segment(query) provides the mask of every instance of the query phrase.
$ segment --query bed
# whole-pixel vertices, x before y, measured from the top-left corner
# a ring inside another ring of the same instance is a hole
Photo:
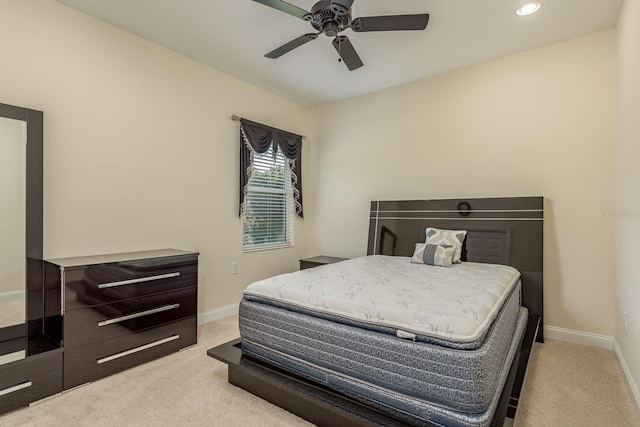
[[[240,304],[240,339],[211,350],[208,354],[229,364],[229,381],[319,425],[418,425],[477,426],[502,425],[506,415],[514,416],[533,338],[544,340],[538,325],[542,314],[542,236],[543,198],[521,198],[371,202],[368,256],[272,278],[249,285]],[[446,268],[412,263],[410,258],[428,228],[468,231],[459,255],[463,262]]]

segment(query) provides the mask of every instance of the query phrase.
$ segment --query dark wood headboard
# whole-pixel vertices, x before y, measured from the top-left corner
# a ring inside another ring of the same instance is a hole
[[[425,228],[430,227],[454,230],[468,230],[463,247],[462,260],[467,261],[509,265],[521,271],[522,289],[522,304],[528,308],[531,314],[540,314],[540,325],[537,340],[543,343],[543,233],[544,201],[543,197],[514,197],[504,198],[454,199],[397,201],[371,201],[369,233],[367,255],[377,254],[399,256],[412,256],[416,243],[425,241]]]

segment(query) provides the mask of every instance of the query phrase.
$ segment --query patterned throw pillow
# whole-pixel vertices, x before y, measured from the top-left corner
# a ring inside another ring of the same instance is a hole
[[[461,263],[462,246],[467,233],[467,230],[448,230],[433,228],[426,228],[426,244],[441,245],[452,245],[455,249],[455,254],[453,258],[453,263]]]
[[[417,263],[424,264],[447,267],[451,267],[453,263],[453,257],[455,253],[455,247],[448,245],[434,245],[422,243],[416,243],[414,253],[411,260],[412,263]]]

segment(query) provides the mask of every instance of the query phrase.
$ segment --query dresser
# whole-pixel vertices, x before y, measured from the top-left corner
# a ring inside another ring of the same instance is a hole
[[[34,355],[22,355],[16,356],[17,360],[7,363],[0,363],[0,414],[12,410],[25,406],[33,402],[61,392],[62,388],[62,366],[63,354],[62,349],[56,349]]]
[[[49,260],[45,262],[45,281],[49,283],[60,282],[63,293],[63,335],[64,353],[63,388],[66,390],[172,353],[197,343],[197,307],[198,253],[171,249],[162,250]]]

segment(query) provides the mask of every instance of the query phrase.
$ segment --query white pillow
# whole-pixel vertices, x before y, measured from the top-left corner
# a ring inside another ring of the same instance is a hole
[[[467,230],[448,230],[433,228],[426,228],[426,244],[439,245],[452,245],[455,249],[455,253],[453,259],[453,263],[461,263],[462,246],[467,233]]]
[[[424,264],[447,267],[451,267],[453,263],[453,257],[455,253],[455,247],[448,245],[434,245],[423,243],[416,243],[414,253],[411,259],[411,263],[417,263]]]

